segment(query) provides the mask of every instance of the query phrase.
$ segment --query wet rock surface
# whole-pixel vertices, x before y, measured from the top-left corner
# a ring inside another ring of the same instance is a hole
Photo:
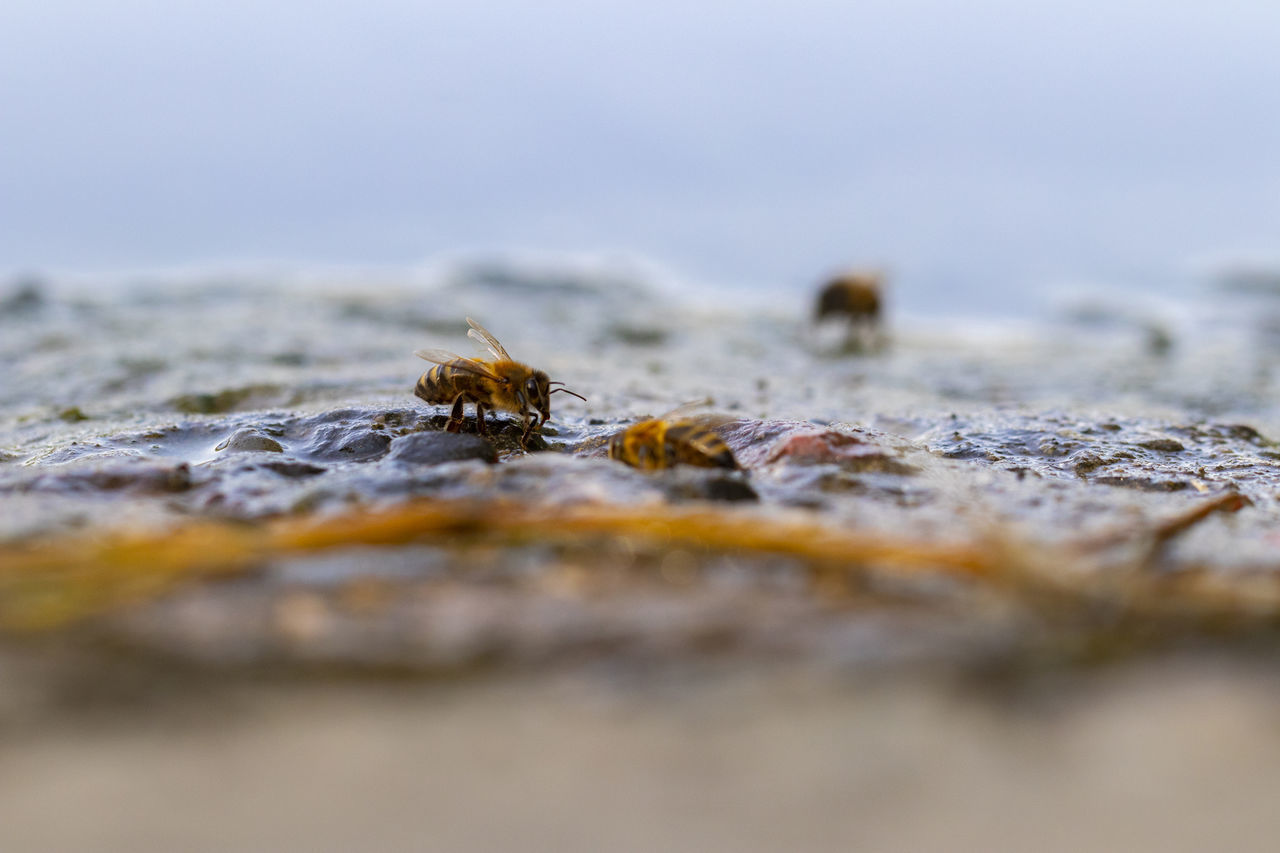
[[[980,461],[997,468],[1049,478],[1074,478],[1098,484],[1164,491],[1229,489],[1265,502],[1280,489],[1280,474],[1274,442],[1245,425],[1216,423],[1164,423],[1128,419],[1092,423],[1052,413],[1035,419],[1021,414],[1005,419],[959,419],[926,433],[920,440],[945,458]]]
[[[1024,654],[1042,640],[1035,618],[968,581],[936,578],[920,583],[871,578],[830,588],[806,561],[746,549],[666,547],[616,534],[557,540],[555,510],[586,506],[651,512],[655,507],[806,527],[806,536],[862,530],[915,543],[963,543],[998,538],[1012,548],[1052,548],[1158,525],[1215,497],[1238,492],[1249,507],[1200,524],[1161,549],[1164,570],[1209,566],[1226,574],[1275,570],[1280,418],[1268,363],[1276,348],[1242,316],[1223,311],[1188,329],[1170,329],[1170,345],[1149,349],[1140,324],[1103,325],[1076,319],[987,338],[901,326],[873,356],[839,358],[805,341],[805,320],[765,312],[672,312],[670,300],[631,281],[611,286],[576,275],[520,276],[487,266],[422,292],[401,286],[363,293],[220,287],[136,291],[116,301],[60,295],[50,284],[10,300],[24,322],[8,322],[1,347],[16,367],[0,390],[0,542],[14,543],[114,530],[161,531],[200,521],[260,526],[291,518],[325,518],[419,501],[549,509],[545,541],[456,540],[270,557],[233,582],[189,584],[90,620],[93,636],[149,653],[214,661],[432,670],[613,656],[794,656],[831,661],[932,660],[975,664]],[[449,412],[414,401],[418,346],[470,352],[462,316],[481,318],[513,352],[589,398],[554,397],[552,419],[522,449],[518,417],[490,415],[490,437],[477,436],[471,405],[460,433],[444,432]],[[699,415],[734,450],[741,472],[683,468],[645,473],[606,459],[607,439],[627,426],[691,400],[707,400]],[[207,322],[182,336],[161,318],[197,310]]]
[[[814,338],[801,297],[793,311],[685,303],[626,274],[483,263],[428,280],[136,282],[107,293],[76,291],[55,280],[0,291],[0,635],[0,847],[25,850],[170,849],[175,837],[202,849],[461,849],[729,849],[1265,849],[1275,834],[1276,625],[1280,623],[1280,447],[1280,303],[1273,293],[1214,293],[1169,315],[1127,300],[1028,325],[886,319],[886,346],[852,358]],[[556,395],[547,428],[521,448],[519,419],[497,413],[481,438],[468,405],[461,434],[444,432],[449,412],[413,399],[420,346],[471,354],[464,317],[480,318],[514,354],[589,398]],[[637,471],[606,458],[609,436],[696,399],[696,414],[730,446],[744,470]]]

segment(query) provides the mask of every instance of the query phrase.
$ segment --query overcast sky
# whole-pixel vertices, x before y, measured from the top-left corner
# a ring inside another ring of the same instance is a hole
[[[1234,0],[1188,5],[1139,0],[1088,3],[950,0],[621,2],[315,2],[6,0],[0,7],[0,269],[98,270],[267,259],[303,263],[410,263],[460,249],[615,250],[645,254],[698,280],[760,288],[800,286],[844,261],[888,263],[923,288],[974,296],[1055,281],[1157,277],[1203,255],[1277,255],[1280,248],[1280,2]]]

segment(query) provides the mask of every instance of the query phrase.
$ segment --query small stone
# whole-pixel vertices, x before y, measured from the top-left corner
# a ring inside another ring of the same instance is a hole
[[[1139,442],[1137,446],[1150,450],[1159,452],[1172,453],[1181,452],[1185,450],[1185,446],[1180,442],[1171,438],[1156,438],[1147,441]]]
[[[5,292],[0,292],[0,315],[25,315],[33,313],[43,308],[47,301],[45,284],[38,276],[30,275],[18,278]]]
[[[325,469],[321,467],[303,462],[281,460],[262,463],[259,467],[269,470],[282,476],[295,479],[314,476],[324,473]]]
[[[278,441],[251,428],[241,428],[215,447],[215,451],[252,451],[283,452],[283,447]]]
[[[475,434],[440,432],[420,432],[398,438],[392,442],[390,451],[386,458],[398,462],[416,465],[434,465],[446,462],[478,459],[490,463],[497,462],[497,454],[493,445],[487,440]]]
[[[709,469],[678,467],[662,472],[666,494],[669,499],[677,501],[692,500],[732,502],[758,501],[758,495],[747,479],[738,472],[718,473]]]
[[[868,440],[834,430],[812,431],[801,430],[788,435],[774,443],[767,459],[768,464],[783,461],[800,464],[815,464],[834,463],[849,471],[901,474],[913,474],[916,469],[898,458],[888,449]]]

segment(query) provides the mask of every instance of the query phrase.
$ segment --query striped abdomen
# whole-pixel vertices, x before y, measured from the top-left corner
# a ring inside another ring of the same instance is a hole
[[[717,434],[694,421],[666,421],[655,419],[636,424],[614,436],[609,445],[609,457],[635,467],[647,470],[665,469],[678,464],[686,464],[700,467],[739,468],[731,450]]]
[[[473,372],[457,368],[450,364],[437,364],[421,375],[414,389],[415,395],[430,404],[450,404],[461,394],[478,400],[480,388],[477,380],[481,379]]]
[[[668,455],[676,461],[687,464],[703,467],[738,468],[737,462],[727,444],[712,430],[691,421],[679,421],[667,425],[665,445],[669,448]]]

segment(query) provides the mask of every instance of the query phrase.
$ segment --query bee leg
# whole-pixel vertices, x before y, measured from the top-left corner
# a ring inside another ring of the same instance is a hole
[[[459,432],[461,428],[463,413],[464,396],[460,394],[454,400],[452,407],[451,415],[446,427],[448,432]]]
[[[485,407],[482,403],[478,402],[476,404],[477,431],[479,435],[484,436],[488,435],[484,417],[485,411]]]
[[[536,422],[536,418],[531,418],[526,414],[524,417],[525,426],[520,441],[521,448],[524,448]]]

